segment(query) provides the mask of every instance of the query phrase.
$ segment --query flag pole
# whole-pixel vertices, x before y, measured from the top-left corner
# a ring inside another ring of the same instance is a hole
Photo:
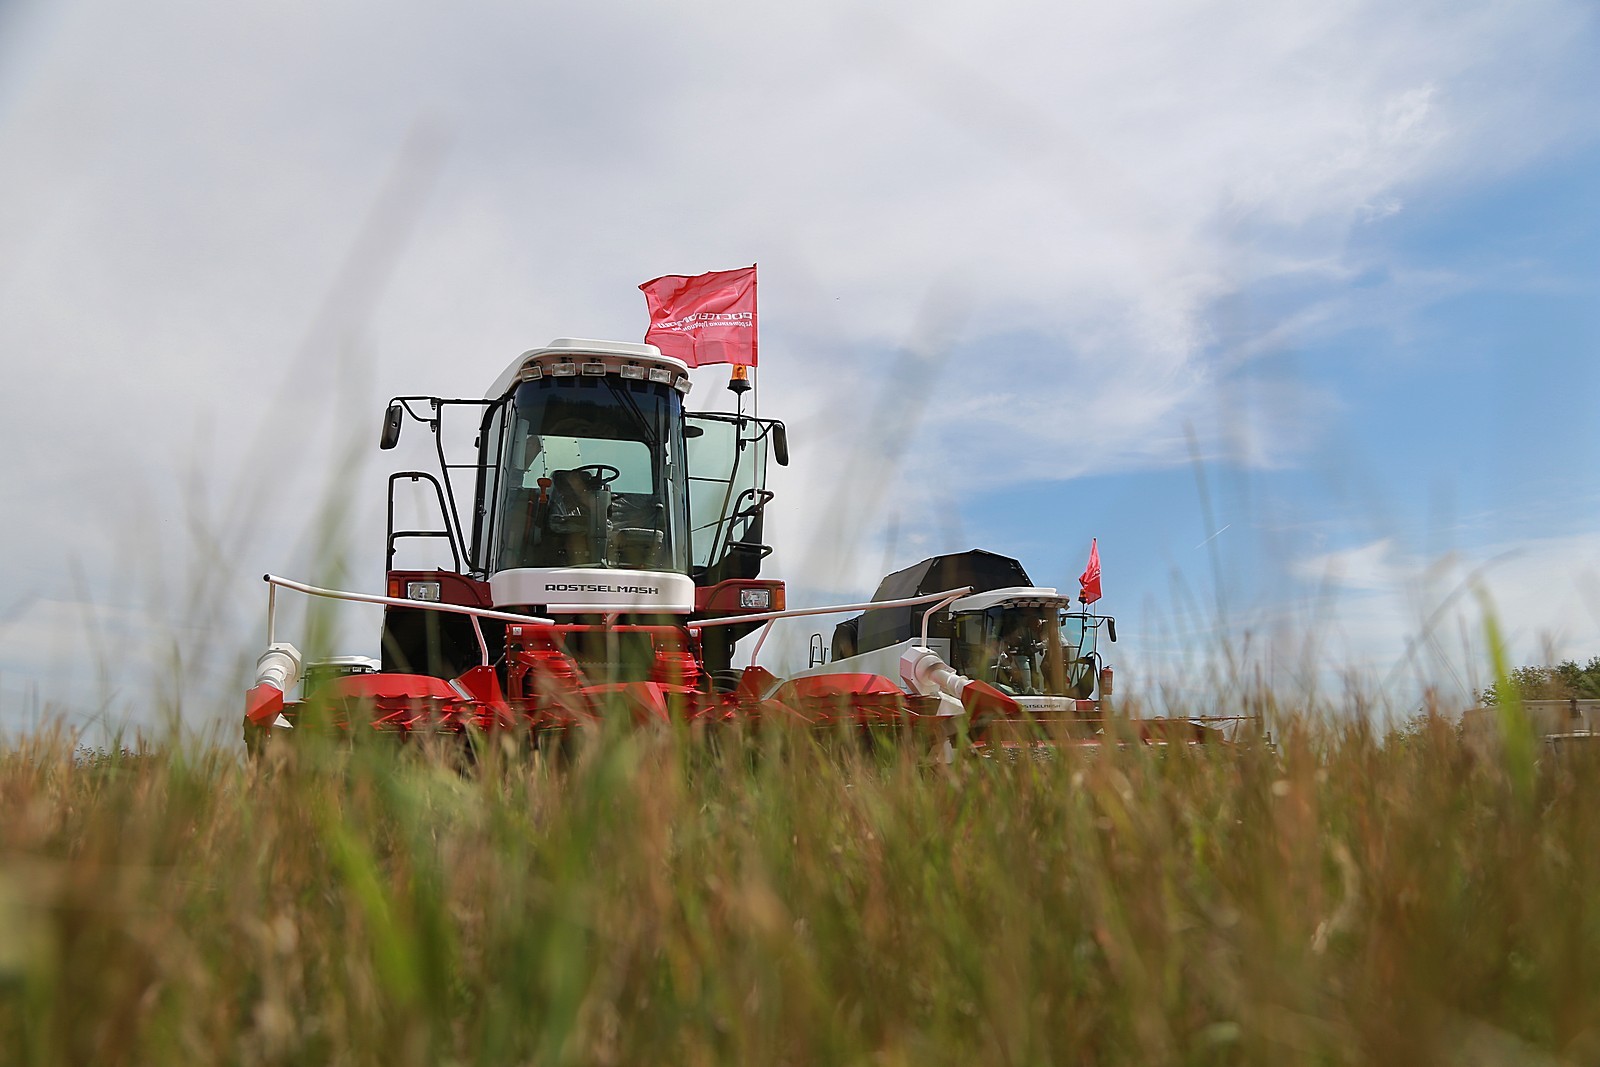
[[[759,308],[758,261],[751,264],[752,278],[752,300],[753,308],[752,331],[752,364],[749,369],[752,377],[752,391],[751,396],[752,418],[759,417],[759,376],[756,364],[759,358]]]

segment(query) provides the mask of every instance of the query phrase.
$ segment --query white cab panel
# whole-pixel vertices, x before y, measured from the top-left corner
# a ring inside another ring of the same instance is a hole
[[[550,615],[620,612],[640,613],[687,614],[693,610],[695,589],[692,579],[685,574],[606,568],[518,568],[498,572],[490,578],[491,595],[496,606],[543,605]]]

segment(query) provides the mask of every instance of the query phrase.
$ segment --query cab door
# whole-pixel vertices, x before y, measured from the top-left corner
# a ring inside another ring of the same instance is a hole
[[[762,543],[763,510],[773,495],[765,488],[767,457],[775,441],[781,442],[776,451],[780,464],[786,460],[786,449],[781,443],[784,429],[781,423],[734,415],[705,413],[686,415],[686,442],[691,540],[691,574],[699,586],[734,578],[753,578],[759,575],[761,560],[772,551]]]

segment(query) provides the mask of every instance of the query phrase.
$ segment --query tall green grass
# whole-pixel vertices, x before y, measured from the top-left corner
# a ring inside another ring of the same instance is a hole
[[[249,765],[233,749],[195,746],[90,757],[58,738],[15,742],[0,755],[0,1060],[6,1063],[479,1064],[538,1063],[1349,1063],[1522,1062],[1538,1051],[1594,1063],[1600,1055],[1600,911],[1590,901],[1600,878],[1600,772],[1585,760],[1541,761],[1529,789],[1435,720],[1382,739],[1361,721],[1319,725],[1283,721],[1277,747],[1122,749],[1015,765],[973,758],[947,768],[889,748],[872,754],[787,733],[712,747],[668,733],[611,737],[565,769],[485,751],[473,771],[419,748],[299,746]]]

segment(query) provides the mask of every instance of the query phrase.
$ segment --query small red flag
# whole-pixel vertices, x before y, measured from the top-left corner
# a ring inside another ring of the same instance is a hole
[[[1101,567],[1096,539],[1092,539],[1091,549],[1086,569],[1080,577],[1080,601],[1090,605],[1102,597],[1101,583]]]
[[[757,362],[756,266],[741,269],[712,272],[692,277],[673,275],[656,278],[639,286],[646,296],[651,322],[644,339],[657,346],[663,354],[681,359],[691,367],[714,363],[755,366]]]

